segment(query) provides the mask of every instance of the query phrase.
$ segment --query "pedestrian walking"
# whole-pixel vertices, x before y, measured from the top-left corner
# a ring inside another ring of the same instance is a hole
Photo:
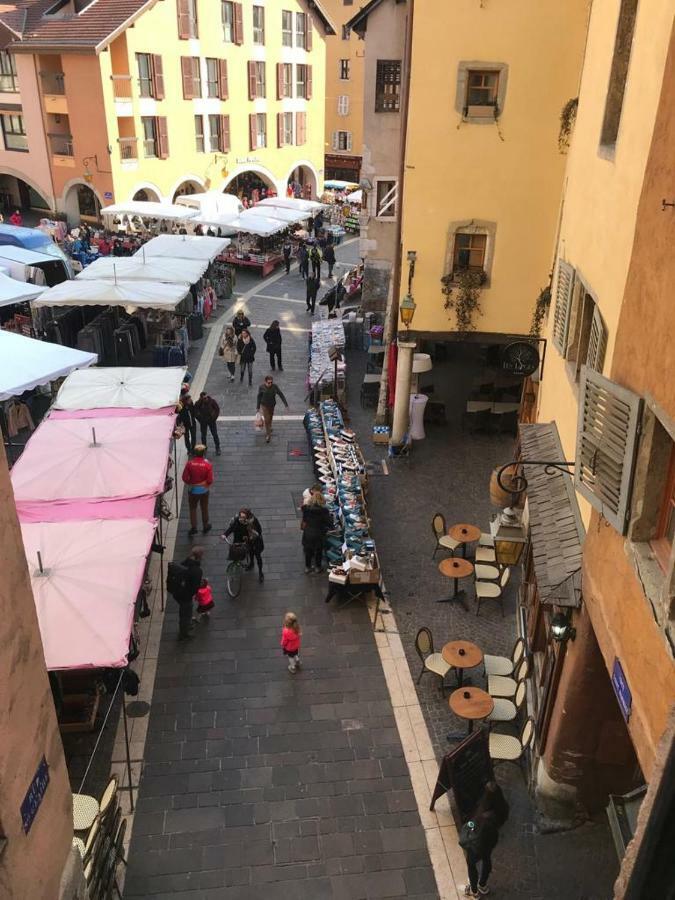
[[[212,527],[209,521],[209,495],[210,487],[213,482],[213,471],[211,463],[205,457],[206,447],[202,444],[197,444],[194,449],[194,456],[186,463],[182,476],[182,480],[188,487],[189,510],[191,527],[188,533],[190,537],[197,533],[197,508],[201,510],[203,533],[207,534]]]
[[[194,404],[190,393],[185,393],[182,397],[178,405],[178,422],[183,427],[185,444],[189,456],[192,455],[196,444],[196,438],[197,426],[194,408]]]
[[[259,386],[257,398],[257,408],[262,414],[264,420],[266,436],[265,440],[268,444],[271,438],[273,417],[276,404],[276,398],[280,397],[287,409],[288,403],[283,393],[278,386],[274,384],[272,376],[267,375],[263,383]]]
[[[227,326],[221,339],[219,353],[223,358],[228,370],[230,382],[234,382],[236,366],[239,356],[237,349],[237,338],[233,326]]]
[[[284,617],[282,630],[281,643],[282,650],[284,654],[288,659],[288,671],[294,674],[301,666],[299,654],[301,641],[301,629],[296,615],[292,612],[287,612]]]
[[[291,245],[289,240],[285,240],[282,250],[285,266],[286,275],[290,272],[291,260],[291,254],[292,250]]]
[[[345,299],[347,294],[347,290],[343,282],[340,280],[336,286],[336,308],[339,309],[343,300]]]
[[[252,386],[252,369],[256,351],[256,344],[248,331],[245,328],[241,333],[237,345],[237,350],[240,362],[240,383],[243,383],[245,371],[248,371],[248,379],[249,387]]]
[[[318,246],[314,246],[311,251],[310,255],[310,259],[312,266],[312,270],[314,277],[320,280],[321,274],[321,267],[322,257]]]
[[[312,236],[314,228],[315,221],[313,216],[310,215],[310,216],[307,223],[307,231],[310,237]]]
[[[465,896],[477,898],[489,893],[488,880],[492,870],[491,855],[498,841],[499,829],[508,818],[509,809],[500,787],[493,780],[485,785],[484,791],[471,818],[461,828],[459,838],[460,845],[465,852],[469,881],[464,890]]]
[[[307,311],[314,315],[315,309],[316,301],[320,284],[319,280],[312,275],[309,275],[307,279],[306,288],[306,297]]]
[[[233,320],[232,325],[237,338],[241,335],[242,331],[250,328],[251,322],[245,314],[243,310],[239,310],[236,314]]]
[[[169,563],[167,574],[167,592],[171,594],[179,605],[179,629],[178,640],[186,640],[193,636],[192,616],[193,612],[193,600],[203,580],[201,562],[204,550],[200,547],[194,547],[188,557],[181,564]]]
[[[269,327],[263,334],[270,360],[270,366],[273,372],[275,369],[275,362],[278,367],[279,371],[283,371],[281,349],[282,351],[282,333],[281,333],[278,320],[274,320]]]
[[[215,606],[212,589],[207,579],[202,578],[199,588],[196,593],[197,609],[197,616],[200,621],[208,620],[210,617],[210,612]]]
[[[336,260],[335,252],[334,247],[332,243],[328,243],[323,253],[323,258],[326,262],[328,266],[328,277],[331,278],[333,277],[333,270]]]
[[[257,562],[259,574],[259,582],[264,582],[262,554],[264,547],[264,543],[261,525],[257,518],[249,508],[242,508],[236,516],[232,518],[221,538],[225,539],[233,534],[233,543],[245,544],[248,550],[249,562],[247,566],[247,571],[253,570],[254,560]]]
[[[330,513],[326,507],[323,493],[314,491],[311,495],[309,502],[303,505],[301,526],[302,532],[302,543],[305,559],[305,573],[309,574],[313,571],[322,572],[323,553],[326,534],[332,528],[332,521]]]
[[[298,252],[299,270],[301,276],[304,280],[308,277],[309,269],[309,254],[306,246],[303,242],[299,248]]]
[[[207,448],[207,432],[209,430],[214,440],[216,455],[220,456],[220,442],[217,427],[217,422],[220,412],[219,404],[210,396],[206,392],[202,391],[197,401],[194,405],[195,418],[200,425],[200,433],[201,443]]]
[[[318,493],[322,494],[323,490],[321,483],[316,483],[303,491],[302,500],[302,504],[303,506],[307,505],[311,501],[313,494]]]

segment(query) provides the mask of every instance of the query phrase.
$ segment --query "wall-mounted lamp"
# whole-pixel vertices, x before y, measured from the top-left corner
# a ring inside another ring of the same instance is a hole
[[[415,314],[416,309],[416,305],[412,295],[408,292],[399,305],[399,311],[402,323],[409,330],[411,324]]]
[[[507,508],[500,514],[497,531],[494,536],[495,559],[500,566],[513,566],[518,565],[527,542],[527,532],[521,521],[517,512],[511,508]]]
[[[551,634],[554,641],[561,643],[565,643],[569,640],[574,641],[576,636],[576,629],[571,625],[569,620],[565,614],[558,612],[553,615],[550,622]]]

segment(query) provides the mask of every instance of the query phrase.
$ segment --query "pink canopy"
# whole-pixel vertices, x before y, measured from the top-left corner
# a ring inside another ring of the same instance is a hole
[[[19,460],[12,469],[12,481],[17,509],[21,519],[23,507],[34,522],[37,512],[35,505],[40,504],[48,508],[62,504],[129,499],[153,496],[163,491],[174,423],[170,415],[128,418],[46,419],[35,432]],[[99,517],[96,512],[86,517]]]
[[[155,520],[94,521],[22,524],[22,534],[48,670],[96,667],[118,667],[126,665],[135,601],[141,585],[156,526]],[[41,558],[41,574],[38,552]]]
[[[105,418],[134,418],[152,416],[170,416],[174,418],[176,414],[175,405],[153,409],[149,408],[137,408],[115,407],[83,409],[66,409],[62,410],[51,408],[48,415],[52,419],[87,419],[100,417]]]

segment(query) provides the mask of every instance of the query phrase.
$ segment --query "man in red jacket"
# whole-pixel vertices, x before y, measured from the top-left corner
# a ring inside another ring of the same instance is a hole
[[[211,463],[205,457],[206,448],[203,444],[199,444],[194,447],[194,456],[187,461],[182,476],[182,480],[188,487],[188,496],[191,527],[189,533],[190,537],[197,533],[197,507],[201,509],[203,531],[205,535],[211,530],[212,526],[209,521],[209,490],[213,480],[213,471]]]

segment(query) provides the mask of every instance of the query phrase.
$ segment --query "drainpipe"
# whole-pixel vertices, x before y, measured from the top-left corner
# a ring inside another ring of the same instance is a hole
[[[396,336],[397,329],[402,262],[402,238],[403,200],[407,135],[407,127],[411,74],[414,4],[414,0],[408,0],[409,8],[406,24],[406,40],[404,50],[403,73],[403,99],[401,115],[401,141],[397,193],[397,211],[395,257],[392,277],[385,316],[383,339],[385,349],[376,416],[376,424],[385,424],[387,413],[388,363],[390,347]]]

